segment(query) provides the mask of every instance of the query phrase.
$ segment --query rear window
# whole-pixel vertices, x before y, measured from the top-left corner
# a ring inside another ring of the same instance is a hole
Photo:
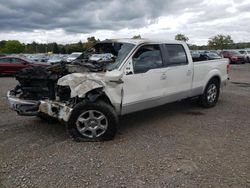
[[[183,46],[179,44],[165,44],[168,56],[167,64],[172,66],[175,65],[184,65],[188,64],[188,61],[187,56],[185,50]]]

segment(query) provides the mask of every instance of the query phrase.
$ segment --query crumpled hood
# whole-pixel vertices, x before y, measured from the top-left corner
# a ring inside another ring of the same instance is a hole
[[[80,97],[84,97],[85,94],[89,91],[97,88],[101,88],[105,87],[104,77],[104,73],[74,73],[65,76],[59,79],[57,83],[60,86],[69,86],[71,90],[71,97],[76,97],[76,96]]]

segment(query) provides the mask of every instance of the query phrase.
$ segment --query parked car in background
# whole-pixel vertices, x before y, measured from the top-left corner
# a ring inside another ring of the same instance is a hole
[[[205,60],[213,60],[219,59],[223,58],[216,53],[214,53],[208,52],[210,53],[206,53],[200,54],[200,59]]]
[[[36,66],[48,66],[48,64],[47,63],[33,62],[27,59],[20,57],[10,56],[0,57],[0,74],[14,74],[18,71],[24,68]]]
[[[243,55],[244,55],[245,59],[246,62],[250,63],[250,49],[242,49],[244,50],[239,50],[239,53]]]
[[[30,55],[29,59],[33,60],[31,61],[42,62],[47,62],[49,58],[47,54],[32,54],[34,55]]]
[[[195,58],[198,58],[200,55],[200,53],[196,50],[190,50],[191,56]]]
[[[244,64],[245,62],[245,58],[242,54],[237,51],[233,50],[235,51],[222,51],[221,54],[224,58],[228,58],[229,59],[231,64],[233,63],[238,64]]]
[[[105,53],[101,54],[94,54],[90,56],[89,60],[92,61],[100,61],[98,62],[105,61],[110,61],[110,59],[111,59],[115,56],[113,54],[109,53]]]
[[[192,51],[191,53],[193,61],[195,62],[200,61],[212,60],[221,59],[222,57],[215,51]]]
[[[62,55],[53,55],[49,58],[48,63],[53,64],[58,63],[64,60],[64,56]]]
[[[220,56],[220,52],[217,51],[219,50],[210,50],[209,53],[213,53],[218,55],[219,56]]]
[[[67,62],[71,62],[79,58],[80,58],[80,56],[84,53],[80,52],[73,52],[73,53],[69,55],[66,59]]]

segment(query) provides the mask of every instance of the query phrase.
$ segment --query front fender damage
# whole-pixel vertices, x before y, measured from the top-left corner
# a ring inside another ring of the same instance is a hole
[[[87,92],[91,91],[91,90],[99,88],[103,88],[105,87],[105,83],[103,80],[103,75],[98,74],[94,73],[90,74],[74,73],[75,74],[70,74],[63,77],[59,79],[57,84],[60,86],[69,86],[71,91],[71,96],[72,98],[78,96],[79,98],[83,98]]]
[[[65,76],[59,79],[57,85],[60,86],[66,86],[70,87],[71,93],[71,98],[77,97],[81,98],[85,97],[86,93],[87,93],[92,90],[105,87],[105,83],[102,79],[102,75],[96,74],[95,73],[91,74],[74,73]],[[73,108],[71,105],[61,102],[57,101],[45,100],[46,101],[41,101],[41,103],[39,107],[39,112],[41,112],[58,119],[67,122],[69,119],[71,115]]]
[[[81,73],[74,73],[65,76],[59,79],[57,85],[60,86],[67,86],[71,89],[71,94],[70,92],[71,98],[79,97],[77,98],[86,98],[93,103],[97,98],[102,97],[106,98],[114,107],[116,111],[120,114],[121,108],[121,90],[122,90],[120,85],[113,86],[111,85],[107,86],[104,80],[104,74],[89,73],[85,74]],[[67,122],[70,117],[74,107],[75,106],[61,101],[56,101],[46,100],[41,102],[41,104],[38,111],[47,114],[60,120]]]

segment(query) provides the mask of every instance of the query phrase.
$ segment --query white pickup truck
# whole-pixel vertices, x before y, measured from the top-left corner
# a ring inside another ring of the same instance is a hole
[[[119,120],[119,116],[130,113],[154,107],[179,100],[196,97],[200,100],[200,104],[206,108],[215,106],[218,100],[221,88],[225,85],[228,78],[229,63],[227,59],[212,60],[210,61],[193,62],[188,46],[183,42],[154,41],[152,40],[118,39],[120,40],[109,40],[101,42],[93,51],[94,54],[103,53],[112,53],[115,57],[114,62],[107,65],[105,71],[95,72],[88,71],[81,73],[76,73],[68,74],[58,79],[55,88],[64,88],[68,95],[60,96],[62,92],[55,91],[55,98],[43,98],[39,100],[33,100],[11,91],[8,92],[8,98],[11,108],[23,115],[38,115],[45,114],[63,121],[67,123],[70,135],[76,140],[91,140],[96,141],[112,139],[114,137]]]

